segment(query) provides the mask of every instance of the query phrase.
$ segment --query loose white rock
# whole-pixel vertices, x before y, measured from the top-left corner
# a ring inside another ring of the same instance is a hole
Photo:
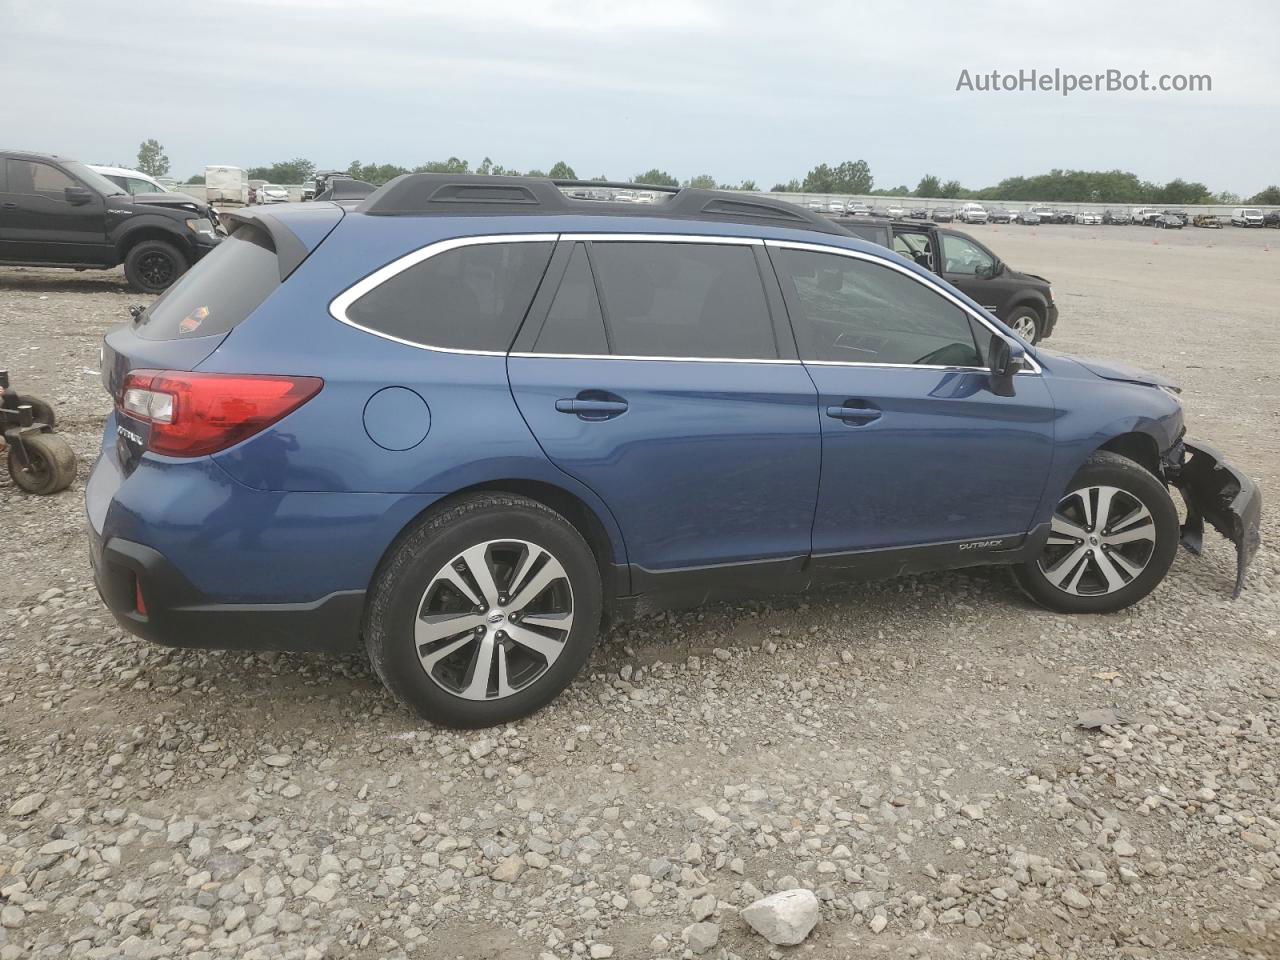
[[[741,911],[741,917],[756,932],[773,944],[785,946],[799,944],[811,933],[819,920],[819,907],[817,898],[812,891],[805,889],[790,889],[759,899]]]

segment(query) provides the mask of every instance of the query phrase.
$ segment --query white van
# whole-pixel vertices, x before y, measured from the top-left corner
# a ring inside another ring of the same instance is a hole
[[[1232,211],[1231,218],[1231,223],[1236,226],[1247,227],[1260,227],[1264,226],[1264,217],[1260,209],[1254,208],[1236,208]]]
[[[248,204],[248,180],[245,170],[239,167],[223,165],[208,165],[205,172],[206,202],[211,203],[229,203]]]

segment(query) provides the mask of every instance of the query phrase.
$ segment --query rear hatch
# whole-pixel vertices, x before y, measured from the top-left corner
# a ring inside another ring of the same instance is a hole
[[[217,349],[224,339],[268,298],[324,238],[344,214],[340,208],[325,203],[306,216],[307,223],[295,231],[275,216],[237,213],[231,216],[233,233],[128,324],[109,332],[104,339],[101,371],[104,385],[115,403],[116,431],[103,442],[114,443],[121,465],[129,473],[149,446],[151,428],[147,419],[134,416],[122,407],[126,379],[136,371],[191,372]]]

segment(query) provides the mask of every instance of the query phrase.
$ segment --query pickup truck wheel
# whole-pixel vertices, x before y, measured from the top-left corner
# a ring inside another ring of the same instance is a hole
[[[172,244],[158,240],[146,240],[137,244],[129,250],[124,263],[126,279],[131,289],[137,292],[158,294],[173,284],[188,268],[186,260],[180,251]]]
[[[1005,320],[1006,325],[1025,340],[1032,344],[1039,342],[1041,335],[1041,319],[1035,310],[1028,306],[1021,306],[1014,309]]]
[[[1173,562],[1179,539],[1179,523],[1176,508],[1164,484],[1144,467],[1117,454],[1101,450],[1093,454],[1072,479],[1052,514],[1050,536],[1039,557],[1014,568],[1015,577],[1026,593],[1043,606],[1066,613],[1102,613],[1118,611],[1146,597],[1165,576]]]

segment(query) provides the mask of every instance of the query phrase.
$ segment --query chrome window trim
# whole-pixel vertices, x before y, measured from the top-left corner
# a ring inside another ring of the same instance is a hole
[[[514,358],[531,359],[569,359],[631,361],[654,361],[704,363],[729,363],[783,365],[803,365],[801,360],[784,358],[762,359],[699,357],[683,357],[632,355],[547,353],[524,351],[512,351],[507,355]]]
[[[444,347],[418,343],[367,327],[349,318],[346,311],[352,303],[398,274],[432,257],[462,247],[497,243],[577,241],[612,242],[682,242],[715,245],[764,246],[843,255],[898,271],[948,300],[995,334],[1008,335],[992,326],[985,317],[936,284],[887,259],[859,251],[817,243],[747,237],[689,234],[568,232],[564,233],[496,234],[451,238],[430,243],[383,265],[337,295],[329,304],[329,313],[337,321],[371,335],[406,346],[437,353],[497,357],[634,361],[871,367],[952,371],[987,372],[987,367],[919,364],[880,363],[863,361],[830,361],[774,358],[766,359],[541,353],[526,351],[499,351]],[[1029,349],[1025,355],[1032,368],[1021,371],[1019,375],[1042,372]]]
[[[436,346],[418,343],[367,327],[351,319],[346,313],[350,305],[391,278],[424,261],[440,254],[467,246],[520,242],[556,242],[560,235],[555,233],[485,235],[454,238],[433,242],[400,257],[375,270],[335,297],[329,304],[329,312],[332,317],[342,323],[369,334],[403,345],[434,352],[466,355],[506,357],[508,352]]]
[[[766,245],[771,248],[794,249],[806,251],[839,255],[865,261],[897,271],[948,300],[989,330],[994,335],[1005,337],[1010,335],[993,326],[985,316],[928,278],[922,277],[906,267],[875,255],[845,248],[816,243],[784,240],[767,240]],[[937,369],[988,372],[988,368],[977,366],[939,366],[919,364],[896,364],[859,361],[831,361],[807,360],[801,359],[804,364],[826,366],[886,367],[916,369]],[[1024,346],[1026,359],[1031,368],[1021,370],[1018,375],[1039,374],[1043,371],[1029,348]]]

